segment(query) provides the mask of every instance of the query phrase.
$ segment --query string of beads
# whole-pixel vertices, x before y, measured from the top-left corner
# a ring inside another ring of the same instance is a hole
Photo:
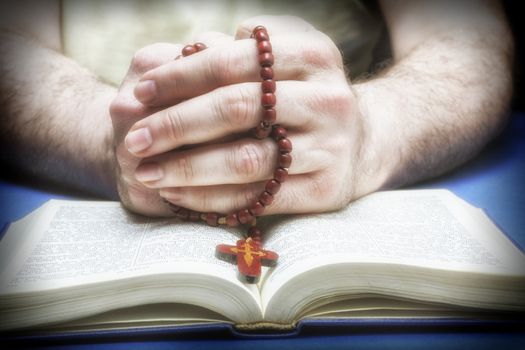
[[[212,226],[224,225],[235,227],[241,224],[251,224],[248,234],[256,244],[261,245],[261,232],[256,227],[256,218],[264,213],[265,209],[272,204],[275,195],[279,192],[282,183],[286,180],[292,160],[292,143],[287,137],[287,132],[285,128],[275,123],[277,115],[275,110],[276,100],[275,92],[276,88],[273,69],[274,58],[268,33],[265,27],[257,26],[252,30],[251,38],[256,39],[258,54],[258,61],[260,66],[262,119],[253,130],[253,136],[260,140],[270,136],[276,143],[278,148],[277,163],[272,178],[266,182],[265,187],[256,200],[250,206],[226,215],[212,212],[204,213],[187,209],[167,202],[175,216],[183,220],[196,221],[201,220]],[[186,45],[182,50],[182,55],[176,58],[189,56],[207,48],[204,43],[196,43],[192,45]]]

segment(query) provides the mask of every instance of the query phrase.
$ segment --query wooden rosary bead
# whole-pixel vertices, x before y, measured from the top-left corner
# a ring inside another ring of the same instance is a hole
[[[260,75],[263,80],[267,80],[275,78],[274,77],[274,73],[272,68],[270,67],[262,67],[260,71]]]
[[[254,38],[258,41],[256,42],[269,41],[269,36],[265,29],[263,30],[259,30],[254,33]]]
[[[248,231],[248,235],[254,240],[258,240],[260,241],[262,237],[261,238],[262,234],[261,232],[257,227],[253,227],[252,225]]]
[[[273,179],[271,179],[266,183],[265,190],[269,193],[273,195],[275,195],[280,189],[281,185],[277,180]]]
[[[273,139],[277,141],[283,138],[286,138],[287,136],[287,132],[285,128],[275,125],[272,129],[271,135]]]
[[[291,164],[292,160],[292,158],[290,154],[288,153],[281,153],[278,158],[278,166],[284,168],[289,168]]]
[[[260,202],[258,201],[252,205],[249,209],[250,213],[254,216],[260,216],[264,212],[265,208],[263,204]]]
[[[186,208],[181,208],[175,215],[176,217],[182,220],[187,220],[190,214],[189,210],[185,209]]]
[[[256,227],[250,227],[248,231],[249,234],[254,237],[259,236],[261,235],[261,231]]]
[[[170,202],[166,201],[166,202],[171,210],[173,210],[171,211],[175,213],[178,212],[181,208],[181,207],[174,204]]]
[[[271,124],[275,123],[276,119],[276,112],[274,108],[268,108],[263,111],[263,115],[262,120]],[[271,131],[271,130],[269,127],[269,131],[268,135]]]
[[[261,84],[261,89],[263,93],[274,93],[276,90],[276,84],[274,80],[269,79],[267,80],[263,80]]]
[[[258,200],[246,208],[226,215],[222,215],[213,212],[203,213],[179,207],[165,200],[177,218],[194,221],[201,220],[211,226],[226,225],[233,227],[243,224],[248,224],[252,226],[248,231],[248,237],[243,241],[245,245],[251,241],[253,251],[260,251],[262,247],[262,233],[256,226],[256,218],[262,215],[267,206],[273,203],[274,195],[279,192],[281,185],[288,177],[288,168],[291,164],[292,158],[290,154],[292,150],[292,142],[288,139],[286,129],[278,125],[271,127],[276,121],[276,112],[275,108],[276,102],[276,84],[272,67],[275,61],[268,33],[265,27],[259,25],[253,29],[251,37],[255,39],[256,43],[260,68],[261,86],[262,93],[261,104],[263,111],[260,122],[253,130],[254,136],[260,139],[270,136],[275,140],[278,148],[278,167],[274,170],[273,177],[265,183],[265,190],[260,193]],[[181,54],[176,59],[194,54],[207,48],[205,44],[199,42],[192,45],[186,45],[182,50]],[[254,271],[260,270],[260,265],[270,266],[274,266],[278,255],[272,252],[262,251],[271,254],[266,260],[255,260],[255,265],[259,265]],[[216,251],[221,254],[232,255],[234,248],[238,249],[240,242],[236,246],[219,245]],[[257,281],[253,277],[246,274],[246,277],[250,277],[249,281]],[[244,253],[236,250],[235,255]],[[241,275],[243,270],[239,268]],[[273,261],[273,265],[268,264]]]
[[[270,193],[266,191],[264,191],[260,194],[259,199],[259,200],[265,207],[271,205],[273,201],[273,195]]]
[[[286,169],[278,167],[274,172],[274,179],[281,183],[285,182],[288,176],[288,172]]]
[[[272,51],[272,47],[270,41],[261,41],[257,43],[257,49],[259,53],[259,54],[266,53],[271,53]]]
[[[257,26],[252,30],[252,34],[253,36],[256,32],[261,31],[261,30],[266,32],[266,28],[264,26],[260,25]]]
[[[275,106],[276,102],[276,98],[275,94],[271,93],[265,93],[262,95],[261,102],[262,106],[265,108],[271,108]]]
[[[239,211],[238,210],[237,215],[238,219],[241,224],[246,224],[250,222],[254,219],[254,216],[250,213],[248,209],[244,209]]]
[[[182,50],[182,56],[186,57],[197,52],[197,48],[193,45],[186,45]]]
[[[198,42],[193,45],[197,51],[202,51],[206,49],[207,47],[204,43]]]
[[[274,63],[274,57],[272,53],[270,53],[266,52],[266,53],[259,54],[258,58],[259,62],[260,65],[264,67],[269,67],[273,65]]]
[[[277,141],[278,147],[280,152],[291,152],[292,150],[292,144],[290,140],[286,138],[281,138],[281,139]]]
[[[218,226],[218,222],[219,216],[217,213],[207,213],[206,216],[206,221],[208,225],[213,226]]]
[[[196,211],[190,211],[189,214],[189,220],[195,222],[200,220],[200,213]]]
[[[256,236],[254,237],[250,235],[250,236],[252,239],[253,244],[260,248],[262,245],[262,236]]]
[[[260,124],[255,128],[254,133],[255,137],[258,139],[263,139],[269,136],[271,129],[269,126],[267,126],[265,122],[260,122]]]
[[[226,216],[226,224],[230,227],[235,227],[239,225],[240,223],[239,221],[236,213],[231,213]]]

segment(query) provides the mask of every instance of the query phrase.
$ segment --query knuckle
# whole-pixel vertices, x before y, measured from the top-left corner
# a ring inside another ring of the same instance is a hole
[[[334,175],[323,174],[323,175],[314,176],[309,183],[308,190],[310,198],[313,198],[325,203],[327,210],[333,210],[342,208],[344,202],[341,197],[343,192],[341,186],[337,180],[336,180]]]
[[[124,143],[121,143],[116,145],[115,150],[115,156],[117,163],[117,168],[119,172],[119,176],[125,176],[129,172],[130,164],[129,156],[129,152],[125,146]]]
[[[232,81],[238,81],[242,70],[237,68],[247,65],[245,63],[246,53],[240,52],[233,48],[229,50],[219,49],[213,51],[214,59],[208,60],[207,64],[206,75],[216,86],[223,86]]]
[[[114,122],[120,122],[123,120],[127,120],[131,118],[137,118],[141,116],[143,111],[142,106],[134,101],[130,96],[125,93],[121,91],[111,102],[109,106],[109,112],[111,117]]]
[[[230,158],[227,162],[232,173],[235,175],[251,180],[255,180],[262,174],[264,165],[263,166],[264,157],[262,149],[257,144],[246,142],[233,147]]]
[[[328,107],[332,112],[335,116],[348,116],[354,104],[354,97],[349,88],[345,86],[346,87],[335,89],[329,90],[327,98]]]
[[[331,184],[323,177],[319,176],[315,176],[309,183],[308,187],[309,195],[313,198],[321,199],[320,198],[326,199],[330,197],[331,191]]]
[[[332,68],[335,66],[339,68],[343,68],[343,62],[341,52],[332,40],[326,35],[318,31],[311,31],[306,34],[313,37],[309,39],[310,44],[303,47],[301,54],[305,64],[318,68]]]
[[[228,89],[222,89],[221,93],[216,94],[214,104],[216,111],[216,115],[220,118],[219,122],[233,129],[243,128],[254,126],[255,115],[258,107],[253,98],[253,95],[248,93],[247,89],[241,88],[236,90]]]
[[[132,70],[139,73],[143,73],[156,67],[160,64],[159,59],[157,53],[160,44],[152,44],[142,48],[135,52],[132,59],[131,66]]]
[[[176,169],[176,174],[182,177],[182,181],[186,184],[190,184],[193,180],[195,176],[194,168],[191,159],[188,155],[182,154],[176,157],[174,161],[174,165]]]
[[[327,164],[332,163],[333,166],[337,166],[337,160],[347,152],[350,148],[351,150],[350,139],[347,135],[337,134],[332,137],[321,145],[320,146],[327,154],[326,156],[327,160]]]
[[[197,209],[204,212],[214,211],[213,206],[213,199],[208,191],[199,191],[198,194],[198,198],[195,209]]]
[[[183,122],[180,113],[178,113],[176,108],[170,108],[166,110],[165,116],[161,120],[161,127],[170,142],[175,143],[180,143],[185,135],[185,131]]]
[[[341,137],[335,137],[328,142],[324,142],[319,147],[321,158],[322,159],[319,163],[320,169],[315,176],[321,178],[317,180],[322,183],[316,184],[313,190],[325,190],[326,196],[327,194],[330,199],[332,195],[337,195],[342,194],[338,191],[346,188],[341,188],[331,192],[341,184],[351,177],[351,161],[341,161],[349,158],[348,151],[351,147],[350,142],[347,138]],[[323,183],[327,184],[328,189],[323,189]],[[318,191],[319,195],[322,191]]]
[[[229,74],[229,69],[226,67],[231,67],[231,55],[225,50],[217,50],[215,53],[215,59],[208,61],[207,75],[217,87],[223,85],[228,78]]]
[[[122,96],[121,94],[118,94],[116,98],[114,98],[110,104],[109,110],[110,114],[113,118],[117,117],[118,118],[119,116],[126,115],[129,109],[129,105],[126,101]]]
[[[345,83],[334,86],[328,89],[323,87],[313,90],[312,94],[309,99],[309,108],[320,113],[326,114],[338,122],[342,122],[350,116],[355,104],[355,98],[350,89]]]
[[[249,184],[240,185],[241,189],[240,191],[237,191],[235,196],[233,196],[232,203],[232,209],[238,209],[243,208],[254,202],[257,198],[258,192],[255,192],[254,187]]]

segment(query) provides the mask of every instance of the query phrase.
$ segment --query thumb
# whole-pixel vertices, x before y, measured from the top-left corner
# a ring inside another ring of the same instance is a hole
[[[287,34],[291,32],[306,32],[315,30],[314,26],[307,22],[301,18],[294,16],[270,16],[267,15],[263,16],[256,16],[243,21],[237,28],[235,38],[237,40],[250,38],[253,30],[256,26],[262,26],[266,27],[268,34],[272,35]]]

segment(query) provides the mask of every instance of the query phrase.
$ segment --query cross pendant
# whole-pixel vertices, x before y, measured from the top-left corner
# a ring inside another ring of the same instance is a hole
[[[247,283],[257,283],[261,274],[261,265],[266,266],[275,266],[278,258],[278,254],[271,251],[261,249],[260,243],[250,238],[238,240],[235,246],[222,244],[217,246],[216,251],[217,257],[223,260],[237,264],[239,273]]]

